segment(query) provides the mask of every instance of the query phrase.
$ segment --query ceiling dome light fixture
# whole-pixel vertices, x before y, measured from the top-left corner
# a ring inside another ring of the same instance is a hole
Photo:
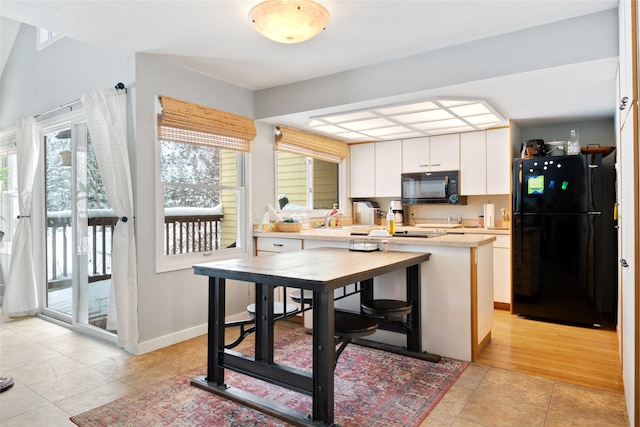
[[[249,13],[249,17],[258,32],[267,38],[280,43],[299,43],[312,38],[324,30],[329,21],[330,16],[328,10],[321,5],[311,0],[266,0],[253,7]]]

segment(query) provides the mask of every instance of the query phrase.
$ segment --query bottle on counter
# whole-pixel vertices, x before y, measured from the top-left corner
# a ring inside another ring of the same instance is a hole
[[[392,211],[392,209],[390,205],[388,211],[386,218],[387,223],[388,233],[392,235],[395,233],[395,215]]]
[[[567,155],[578,155],[581,153],[581,149],[579,140],[579,136],[577,132],[575,130],[571,130],[571,133],[569,138],[567,142]]]
[[[333,204],[333,207],[329,215],[334,217],[330,219],[330,227],[338,227],[339,225],[338,215],[339,213],[338,208],[338,204]]]

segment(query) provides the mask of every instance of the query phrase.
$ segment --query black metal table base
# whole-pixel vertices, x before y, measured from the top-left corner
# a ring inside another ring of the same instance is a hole
[[[414,351],[391,345],[360,338],[353,338],[352,343],[365,347],[371,348],[388,352],[404,356],[427,361],[435,363],[439,363],[441,360],[441,356],[431,353]]]
[[[304,427],[341,427],[336,424],[329,424],[319,421],[312,421],[310,415],[293,409],[289,407],[267,399],[262,398],[254,394],[228,385],[218,386],[213,383],[208,383],[205,376],[199,376],[191,380],[191,385],[202,389],[256,410],[287,422],[295,426]]]

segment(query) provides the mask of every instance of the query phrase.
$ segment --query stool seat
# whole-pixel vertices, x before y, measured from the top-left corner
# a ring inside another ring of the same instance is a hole
[[[280,302],[274,302],[274,316],[281,316],[285,314],[285,307],[284,303]],[[256,309],[255,302],[247,306],[247,310],[249,314],[252,318],[255,318]],[[294,313],[299,310],[295,305],[286,303],[286,314]]]
[[[398,317],[410,314],[412,310],[412,303],[404,301],[387,299],[376,299],[362,302],[361,307],[364,313],[369,315],[383,317]]]
[[[313,301],[313,291],[308,290],[294,289],[289,295],[292,301],[297,303],[308,304],[310,305]]]
[[[374,318],[357,314],[342,312],[335,312],[334,319],[334,335],[337,337],[350,338],[354,338],[366,336],[373,334],[378,329],[378,323]]]

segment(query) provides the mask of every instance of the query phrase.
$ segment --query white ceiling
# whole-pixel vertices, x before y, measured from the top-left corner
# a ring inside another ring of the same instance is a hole
[[[318,0],[330,11],[331,19],[325,31],[312,40],[298,44],[281,44],[265,39],[252,29],[247,14],[259,0],[163,1],[57,1],[1,0],[0,16],[38,27],[44,27],[85,43],[128,53],[143,52],[165,55],[167,59],[188,68],[247,89],[258,90],[280,86],[393,60],[480,39],[616,8],[619,0],[511,0],[489,1],[476,0],[380,1]],[[546,69],[536,73],[516,74],[498,79],[488,79],[447,88],[446,96],[491,97],[493,106],[505,116],[524,122],[554,113],[559,117],[612,117],[615,109],[615,77],[617,64],[611,61],[600,61],[585,67]],[[292,114],[288,124],[286,116],[279,118],[281,124],[299,127],[308,121],[309,116]],[[594,81],[588,94],[583,85],[574,83],[578,71],[581,83]],[[6,52],[6,37],[3,29],[2,51]],[[439,96],[438,89],[422,95]]]

